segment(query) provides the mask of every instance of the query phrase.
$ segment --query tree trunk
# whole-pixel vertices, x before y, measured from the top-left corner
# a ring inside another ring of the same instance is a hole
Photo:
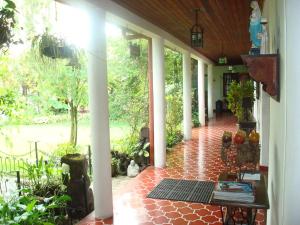
[[[69,102],[70,110],[71,127],[70,138],[70,143],[74,146],[78,145],[77,144],[77,140],[78,124],[78,116],[77,106],[74,105],[72,100]]]

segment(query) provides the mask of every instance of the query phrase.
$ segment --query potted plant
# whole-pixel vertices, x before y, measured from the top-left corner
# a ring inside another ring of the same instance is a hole
[[[256,128],[256,122],[253,117],[252,113],[253,105],[255,100],[254,95],[254,90],[255,90],[254,86],[253,81],[249,80],[238,83],[234,80],[230,85],[227,95],[228,107],[234,114],[238,119],[239,128],[245,130],[248,134],[251,130]]]
[[[41,35],[37,35],[33,40],[33,46],[37,46],[40,54],[41,56],[45,56],[54,59],[71,59],[76,58],[76,48],[67,43],[65,40],[54,35],[49,33],[47,28],[46,31]]]

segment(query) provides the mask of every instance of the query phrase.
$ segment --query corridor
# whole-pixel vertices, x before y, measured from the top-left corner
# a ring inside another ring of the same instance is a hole
[[[79,225],[90,225],[95,224],[100,225],[104,224],[125,225],[206,225],[221,225],[221,215],[219,207],[201,204],[175,201],[150,199],[145,196],[164,178],[187,179],[206,180],[217,181],[219,175],[224,169],[219,153],[221,144],[220,140],[224,130],[236,132],[236,120],[232,117],[224,117],[219,119],[214,119],[209,122],[208,126],[193,129],[192,136],[192,140],[178,144],[167,153],[167,167],[163,169],[149,167],[136,177],[131,180],[126,187],[120,188],[121,190],[114,197],[114,215],[113,219],[101,220],[95,220],[92,214],[82,221]],[[264,215],[260,211],[257,216],[257,225],[264,225]]]

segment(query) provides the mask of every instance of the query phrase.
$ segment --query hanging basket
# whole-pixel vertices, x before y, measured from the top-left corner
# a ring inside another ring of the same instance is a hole
[[[63,39],[50,34],[46,31],[44,34],[36,36],[33,40],[33,46],[37,46],[41,55],[41,56],[45,56],[54,59],[71,59],[75,57],[76,55],[76,49],[72,46],[66,43],[67,42]]]

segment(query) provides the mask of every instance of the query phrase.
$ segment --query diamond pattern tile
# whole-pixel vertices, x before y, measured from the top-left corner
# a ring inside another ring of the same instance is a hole
[[[227,116],[211,120],[207,126],[199,128],[193,129],[192,134],[192,140],[183,142],[175,146],[167,155],[167,167],[162,169],[160,168],[149,167],[135,178],[134,178],[116,194],[114,196],[114,214],[113,218],[103,220],[95,219],[93,212],[78,224],[81,225],[106,225],[110,224],[119,225],[194,225],[221,225],[221,215],[219,207],[197,203],[152,199],[146,198],[150,191],[164,178],[195,180],[217,181],[218,176],[224,169],[219,153],[220,147],[220,140],[224,130],[228,130],[234,132],[236,131],[236,122],[234,118]],[[265,225],[265,212],[260,210],[257,216],[256,225]]]

